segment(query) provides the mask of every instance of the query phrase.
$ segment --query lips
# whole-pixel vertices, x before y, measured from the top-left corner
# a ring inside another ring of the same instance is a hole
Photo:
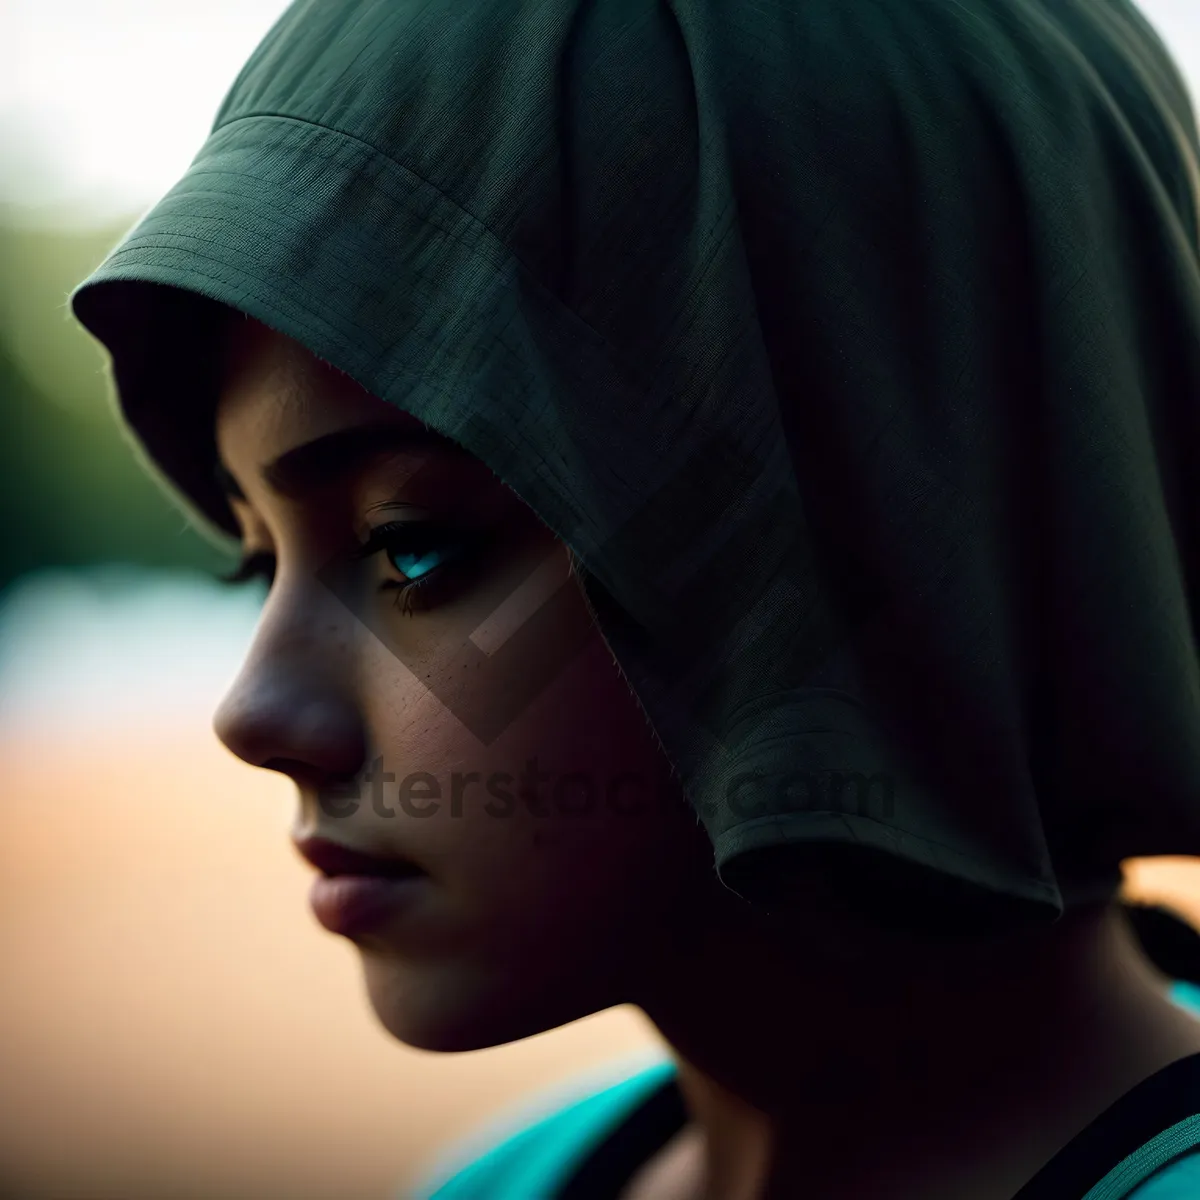
[[[293,841],[297,849],[304,858],[329,878],[342,875],[388,878],[406,878],[423,874],[422,870],[409,860],[399,858],[370,855],[323,838],[310,837]]]

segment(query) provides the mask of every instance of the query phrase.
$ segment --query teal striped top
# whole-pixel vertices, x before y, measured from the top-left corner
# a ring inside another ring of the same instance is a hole
[[[542,1096],[455,1150],[407,1200],[555,1200],[588,1156],[597,1151],[621,1124],[630,1118],[675,1075],[675,1063],[666,1058],[641,1067],[601,1087],[581,1077]],[[1082,1196],[1062,1196],[1058,1200],[1196,1200],[1200,1195],[1200,1054],[1192,1065],[1196,1081],[1195,1114],[1174,1122],[1115,1164]],[[1176,1003],[1200,1016],[1200,987],[1177,981],[1169,992]],[[1115,1104],[1109,1113],[1131,1105],[1144,1091],[1145,1083]]]

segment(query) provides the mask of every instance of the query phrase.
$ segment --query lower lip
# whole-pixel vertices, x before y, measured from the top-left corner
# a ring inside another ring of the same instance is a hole
[[[347,935],[377,927],[415,900],[429,880],[423,873],[399,878],[371,876],[340,875],[332,877],[320,876],[313,882],[309,895],[310,904],[318,922],[331,932]]]

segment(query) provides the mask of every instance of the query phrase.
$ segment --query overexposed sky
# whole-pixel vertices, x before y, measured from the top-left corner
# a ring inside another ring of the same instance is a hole
[[[218,105],[251,52],[287,5],[283,0],[1,0],[0,21],[0,201],[39,208],[69,224],[100,222],[149,207],[180,178],[207,136]],[[1200,0],[1141,0],[1139,7],[1160,32],[1188,78],[1194,95],[1200,96]]]
[[[99,222],[150,206],[182,176],[207,136],[220,102],[251,52],[287,6],[285,0],[0,0],[0,201],[62,210],[65,219]]]
[[[1196,0],[1143,0],[1136,5],[1155,27],[1163,38],[1183,72],[1200,109],[1200,3]]]

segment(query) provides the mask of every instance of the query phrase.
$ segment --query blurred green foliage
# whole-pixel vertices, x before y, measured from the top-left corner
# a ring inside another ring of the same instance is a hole
[[[204,539],[141,466],[116,417],[105,351],[72,317],[67,302],[70,291],[92,271],[134,222],[86,232],[33,229],[0,220],[0,504],[4,515],[0,531],[0,590],[24,573],[40,567],[122,562],[150,566],[226,570],[232,561]]]

